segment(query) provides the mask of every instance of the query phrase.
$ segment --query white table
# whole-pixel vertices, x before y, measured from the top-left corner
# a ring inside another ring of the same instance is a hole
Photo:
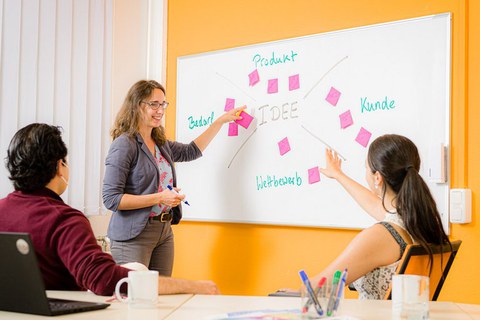
[[[159,302],[156,309],[130,309],[127,304],[116,301],[112,302],[110,306],[103,310],[71,314],[52,317],[44,317],[36,315],[0,311],[0,320],[25,320],[45,318],[46,319],[77,319],[100,320],[119,320],[164,319],[178,308],[189,299],[194,296],[191,294],[181,294],[177,295],[163,295],[159,296]],[[105,302],[112,297],[98,296],[90,292],[80,291],[47,291],[47,296],[51,298],[68,299],[73,300],[97,302]]]
[[[463,310],[469,314],[472,320],[473,319],[480,320],[480,305],[474,304],[465,304],[457,303],[458,306]]]
[[[180,295],[165,295],[159,296],[159,302],[157,308],[151,309],[130,309],[127,304],[114,301],[107,309],[89,312],[52,317],[45,317],[33,315],[0,311],[0,320],[27,320],[44,318],[49,319],[77,319],[100,320],[156,320],[160,319],[175,320],[210,319],[214,316],[231,312],[256,310],[275,309],[300,309],[300,298],[255,296],[217,296],[182,294]],[[340,307],[339,315],[347,315],[353,317],[349,319],[381,320],[391,319],[391,301],[344,299]],[[480,305],[464,304],[449,302],[430,302],[430,320],[442,319],[447,320],[480,319]],[[55,291],[47,291],[47,295],[52,298],[69,299],[84,301],[104,302],[112,297],[97,296],[89,292]]]
[[[287,310],[300,308],[300,298],[278,297],[231,296],[213,296],[197,295],[187,301],[179,308],[168,316],[167,320],[211,319],[218,315],[241,311],[273,309]],[[380,320],[391,319],[391,301],[379,300],[370,300],[344,299],[337,315],[351,316],[351,319]],[[479,319],[480,306],[470,305],[461,305],[451,302],[430,302],[430,320],[440,319],[449,320],[464,320]],[[472,312],[476,312],[477,318],[471,316]]]

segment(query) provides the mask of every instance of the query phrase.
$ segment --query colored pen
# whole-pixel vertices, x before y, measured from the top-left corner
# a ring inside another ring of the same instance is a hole
[[[318,283],[317,287],[316,287],[314,292],[316,297],[318,297],[318,294],[322,288],[326,281],[326,277],[322,277]],[[313,303],[313,301],[310,297],[305,304],[303,308],[303,311],[304,313],[308,311],[309,306]]]
[[[301,127],[311,135],[327,147],[327,148],[332,150],[332,151],[336,152],[339,157],[344,161],[346,161],[346,158],[341,155],[336,149],[334,149],[328,144],[323,140],[314,134],[309,130],[302,124]]]
[[[340,282],[339,285],[337,296],[334,307],[334,312],[337,311],[337,310],[339,306],[340,300],[343,294],[344,288],[346,284],[348,270],[346,268],[344,271]]]
[[[299,270],[299,274],[304,284],[309,295],[313,302],[318,315],[322,316],[323,315],[323,311],[318,300],[316,295],[306,274],[304,270]]]
[[[334,274],[334,277],[332,281],[332,286],[330,296],[328,301],[327,310],[327,316],[331,316],[334,306],[336,300],[337,288],[340,280],[341,274],[341,272],[337,270]]]
[[[167,184],[167,188],[171,191],[177,194],[179,193],[174,189],[173,188],[172,186],[168,185]],[[190,204],[184,199],[180,201],[184,202],[186,205],[190,206]]]

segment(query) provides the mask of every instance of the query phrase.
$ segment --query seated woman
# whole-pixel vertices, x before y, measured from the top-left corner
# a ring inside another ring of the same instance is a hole
[[[369,148],[366,163],[366,179],[370,190],[345,175],[341,169],[341,160],[336,153],[330,150],[326,150],[326,167],[319,170],[326,176],[337,180],[362,208],[380,222],[360,232],[340,255],[324,270],[313,279],[311,283],[316,283],[324,276],[331,280],[335,271],[348,268],[348,284],[352,282],[359,293],[359,299],[383,299],[390,285],[392,277],[407,244],[415,243],[426,247],[428,243],[439,244],[451,244],[443,228],[441,218],[429,189],[419,173],[420,161],[418,150],[412,141],[405,137],[391,134],[381,136],[372,142]],[[434,263],[431,255],[430,262]]]
[[[112,294],[118,281],[127,276],[130,269],[115,264],[111,255],[103,252],[97,243],[88,220],[81,212],[64,203],[60,196],[67,189],[69,178],[69,169],[67,159],[67,148],[61,137],[61,133],[58,127],[45,124],[33,123],[19,130],[12,139],[7,152],[6,165],[15,190],[6,197],[0,200],[0,231],[29,233],[33,243],[46,289],[51,290],[90,290],[96,294],[105,295]],[[218,287],[211,281],[196,281],[163,277],[158,277],[158,294],[192,293],[219,294]],[[135,264],[127,266],[133,268]]]

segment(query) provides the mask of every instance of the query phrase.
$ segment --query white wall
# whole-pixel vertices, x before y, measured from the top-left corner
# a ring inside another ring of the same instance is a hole
[[[153,79],[165,84],[166,72],[166,13],[167,0],[113,0],[113,46],[112,69],[112,124],[115,115],[121,105],[128,90],[133,83],[141,79]],[[95,235],[100,236],[105,235],[110,218],[110,213],[100,216],[91,216],[90,220]]]
[[[112,99],[113,115],[119,109],[129,88],[137,81],[143,79],[154,79],[164,84],[166,77],[166,58],[165,54],[166,40],[166,12],[167,0],[114,0],[113,11],[113,57],[112,80]]]

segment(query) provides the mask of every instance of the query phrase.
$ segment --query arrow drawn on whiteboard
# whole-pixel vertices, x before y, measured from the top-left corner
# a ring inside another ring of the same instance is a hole
[[[237,155],[243,147],[251,137],[255,133],[258,128],[258,126],[246,139],[241,145],[234,155],[229,164],[227,168],[231,168],[230,167],[233,161]]]
[[[306,94],[304,97],[305,100],[307,97],[313,90],[326,76],[329,73],[335,68],[342,62],[348,58],[348,56],[345,56],[329,69],[315,84]]]
[[[312,136],[323,144],[328,148],[336,152],[339,157],[344,161],[346,161],[346,158],[341,155],[338,151],[334,149],[328,144],[323,140],[314,134],[309,130],[302,124],[301,127],[306,131]]]
[[[235,87],[241,91],[251,99],[254,101],[256,101],[256,99],[255,99],[246,92],[243,90],[232,81],[226,77],[217,72],[216,73],[217,75],[223,78]]]

